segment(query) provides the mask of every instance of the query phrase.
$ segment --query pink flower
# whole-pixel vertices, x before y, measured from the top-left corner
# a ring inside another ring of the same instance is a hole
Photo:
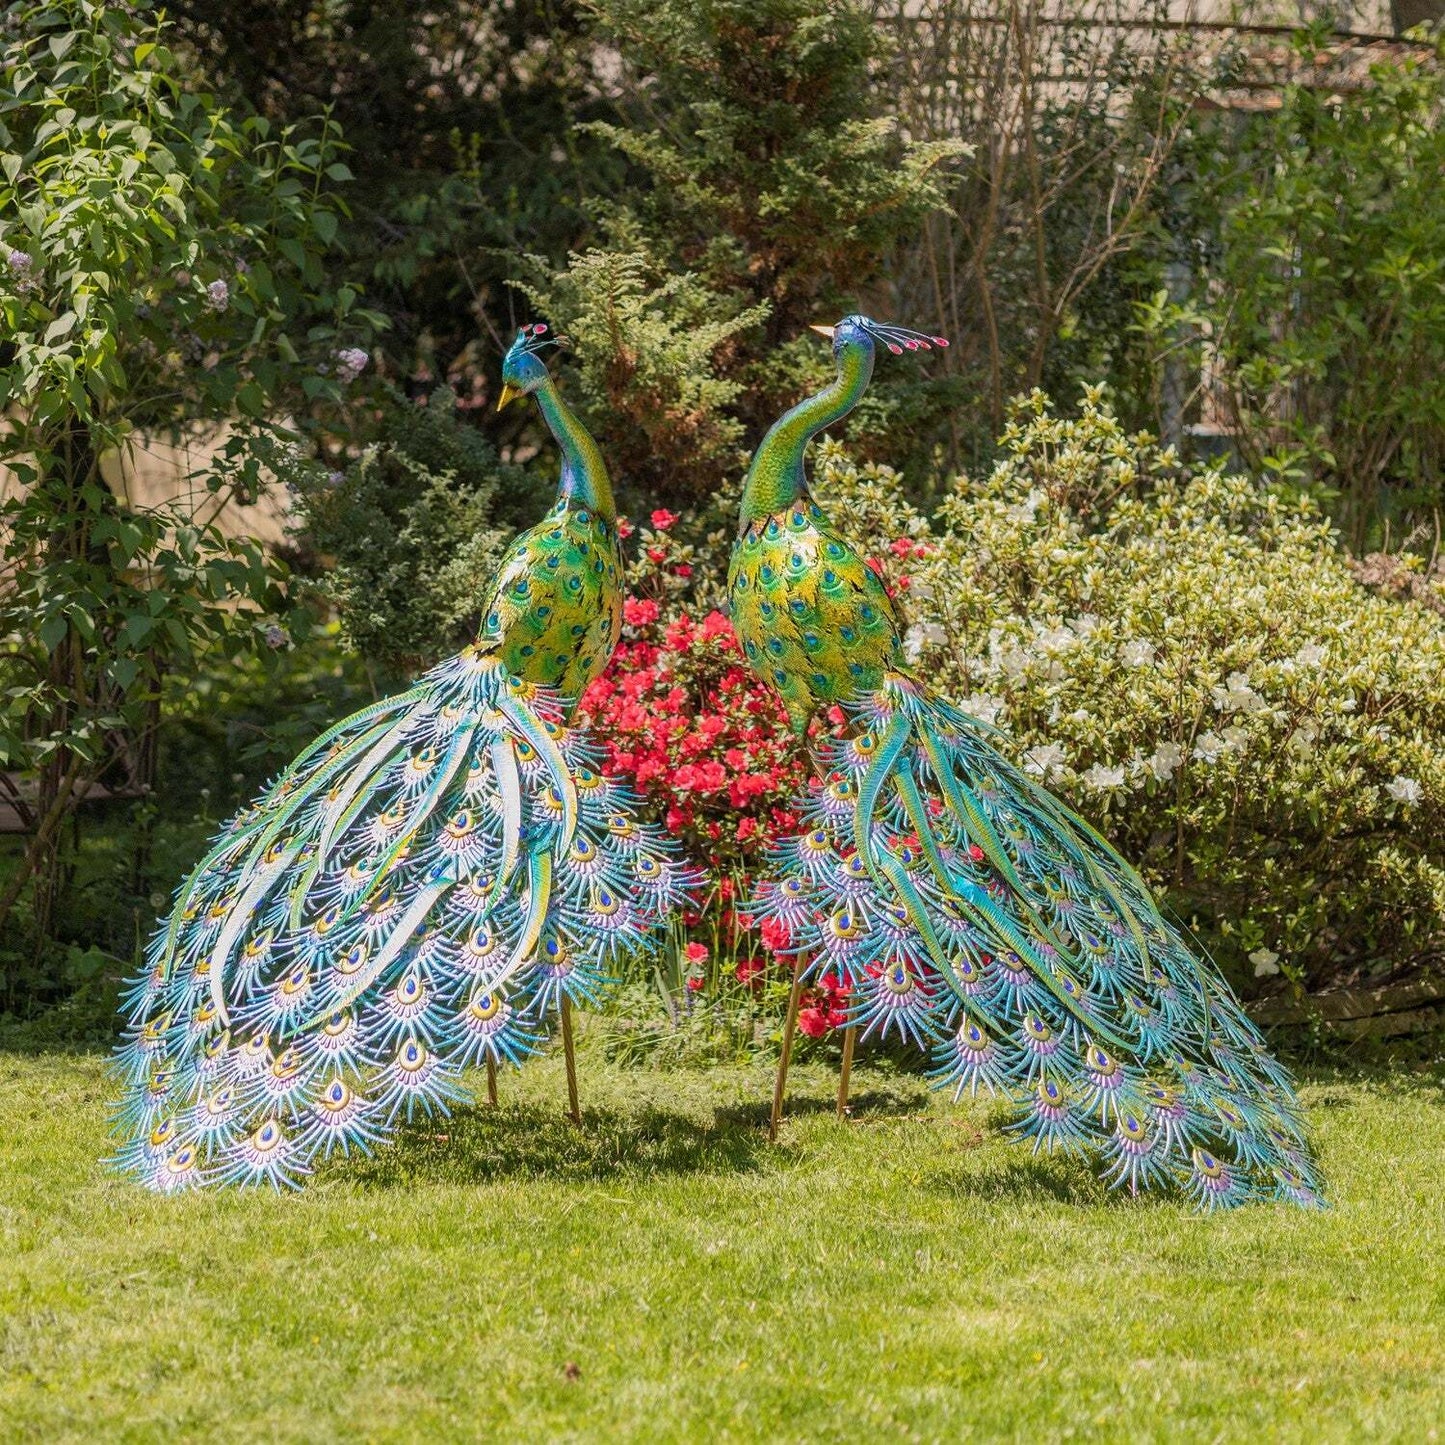
[[[684,949],[685,956],[692,965],[701,965],[706,963],[710,956],[708,948],[703,944],[696,942],[689,942]]]
[[[651,523],[654,529],[663,532],[668,531],[678,520],[678,515],[666,509],[660,509],[653,510],[651,517]]]
[[[696,974],[688,977],[686,981],[686,986],[689,991],[696,992],[701,990],[704,986],[706,981],[704,975]]]

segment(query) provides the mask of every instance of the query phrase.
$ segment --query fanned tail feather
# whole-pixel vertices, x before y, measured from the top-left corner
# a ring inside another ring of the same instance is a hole
[[[1227,1206],[1262,1197],[1320,1203],[1321,1189],[1290,1080],[1222,980],[1162,917],[1138,875],[1094,829],[999,754],[989,741],[989,729],[900,675],[852,706],[853,736],[819,744],[819,780],[799,805],[804,829],[775,847],[772,873],[753,898],[753,917],[781,926],[804,973],[833,972],[850,986],[852,1019],[866,1034],[900,1035],[933,1048],[935,1083],[959,1093],[983,1090],[1008,1098],[1018,1112],[1010,1131],[1035,1149],[1085,1153],[1097,1159],[1108,1182],[1132,1191],[1173,1184],[1201,1207]]]
[[[487,655],[469,649],[399,697],[357,713],[320,739],[227,827],[177,895],[174,913],[151,940],[145,972],[130,982],[123,1001],[129,1025],[114,1060],[124,1086],[115,1121],[118,1165],[160,1191],[210,1183],[294,1185],[322,1158],[382,1144],[400,1120],[467,1098],[461,1072],[485,1060],[517,1064],[541,1044],[547,1016],[563,999],[593,1000],[626,955],[655,945],[659,927],[695,881],[663,832],[636,817],[636,798],[598,770],[598,752],[580,731],[565,727],[557,698],[512,676]]]

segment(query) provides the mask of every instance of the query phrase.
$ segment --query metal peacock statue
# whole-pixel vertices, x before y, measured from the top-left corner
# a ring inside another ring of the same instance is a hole
[[[849,735],[816,744],[817,781],[799,805],[804,830],[779,844],[752,907],[787,932],[796,972],[772,1114],[776,1133],[801,982],[814,971],[831,970],[849,984],[853,999],[839,1106],[843,1108],[854,1032],[900,1035],[933,1048],[938,1085],[1002,1094],[1016,1110],[1011,1132],[1038,1149],[1083,1152],[1101,1161],[1106,1179],[1131,1190],[1176,1185],[1201,1206],[1228,1206],[1263,1197],[1318,1204],[1321,1190],[1290,1081],[1214,967],[1194,954],[1158,910],[1137,874],[1095,830],[1001,755],[990,743],[991,729],[932,692],[905,664],[898,615],[881,580],[831,527],[809,493],[802,461],[811,438],[852,411],[869,384],[879,345],[896,354],[948,343],[856,315],[818,330],[832,339],[837,380],[778,420],[758,449],[747,477],[729,577],[733,622],[751,666],[779,691],[800,739],[820,706],[842,705]]]
[[[363,709],[321,736],[225,828],[180,890],[123,1002],[129,1023],[116,1056],[125,1091],[117,1113],[118,1165],[159,1191],[201,1184],[296,1184],[318,1158],[382,1143],[400,1120],[465,1097],[461,1072],[474,1064],[517,1063],[538,1046],[549,1014],[561,1015],[573,1117],[577,1119],[569,1006],[592,998],[620,955],[649,946],[691,880],[668,838],[634,814],[635,798],[600,772],[597,749],[568,722],[575,698],[608,661],[621,628],[618,526],[607,471],[596,445],[564,403],[537,352],[550,342],[540,324],[522,330],[505,358],[501,402],[533,394],[563,453],[559,495],[547,518],[514,541],[482,603],[477,640],[401,694]]]

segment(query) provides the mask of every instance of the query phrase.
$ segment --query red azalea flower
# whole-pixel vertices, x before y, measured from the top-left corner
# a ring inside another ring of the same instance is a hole
[[[719,611],[713,610],[704,619],[702,625],[702,636],[708,640],[733,637],[733,630],[729,619]]]
[[[660,614],[659,604],[655,600],[633,597],[627,597],[623,603],[624,620],[628,625],[636,627],[648,626],[657,621]]]
[[[800,1010],[798,1016],[798,1027],[808,1036],[814,1038],[822,1037],[828,1030],[829,1026],[827,1016],[823,1010],[817,1007],[808,1007]]]
[[[770,919],[763,922],[760,932],[764,948],[773,953],[785,950],[791,945],[791,937],[786,925],[777,920]]]
[[[696,966],[706,963],[710,955],[709,950],[704,944],[696,942],[689,942],[686,946],[684,952],[688,961]]]
[[[686,579],[690,578],[694,572],[691,564],[685,563],[679,563],[674,569],[675,575],[681,578]]]
[[[913,554],[914,545],[910,539],[905,537],[901,537],[894,540],[890,545],[890,549],[897,557],[908,557]]]
[[[760,976],[766,971],[762,962],[755,958],[748,958],[740,961],[736,966],[735,975],[739,982],[750,987],[754,986],[754,980],[760,980]]]
[[[687,990],[694,992],[699,991],[705,986],[705,976],[698,974],[688,976],[686,983]]]
[[[631,521],[626,517],[619,517],[617,524],[618,537],[624,539],[633,535],[635,529]]]
[[[969,845],[968,851],[970,857],[973,862],[978,863],[983,861],[985,857],[984,851],[978,844],[974,843]]]
[[[678,515],[666,509],[655,509],[651,515],[651,523],[654,529],[663,532],[668,531],[678,520]]]

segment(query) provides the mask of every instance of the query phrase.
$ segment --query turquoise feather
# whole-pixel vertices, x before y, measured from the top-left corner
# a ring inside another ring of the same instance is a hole
[[[1009,1132],[1036,1150],[1080,1153],[1096,1161],[1109,1183],[1131,1190],[1174,1186],[1201,1207],[1226,1207],[1259,1198],[1318,1204],[1323,1193],[1292,1084],[1218,973],[1163,917],[1137,874],[1094,829],[996,751],[990,729],[932,692],[907,668],[896,613],[860,555],[835,533],[809,495],[801,461],[810,436],[846,415],[868,386],[878,342],[895,351],[938,341],[850,316],[832,330],[838,381],[788,414],[766,438],[750,469],[730,576],[733,620],[750,663],[780,690],[799,734],[824,703],[844,706],[850,735],[815,744],[817,782],[797,804],[803,830],[774,847],[772,872],[752,900],[753,917],[782,927],[804,976],[831,972],[851,988],[851,1021],[866,1035],[898,1035],[931,1048],[938,1086],[1002,1096],[1014,1112]]]
[[[601,750],[569,721],[573,696],[605,665],[619,632],[621,604],[616,518],[603,460],[535,357],[540,333],[528,327],[508,355],[503,375],[511,392],[535,395],[563,450],[559,499],[545,520],[512,544],[486,599],[478,641],[398,696],[366,708],[327,731],[228,825],[183,886],[124,997],[126,1028],[114,1060],[124,1090],[116,1113],[117,1165],[163,1192],[200,1184],[295,1185],[326,1156],[380,1146],[403,1120],[468,1098],[462,1071],[481,1062],[518,1064],[539,1046],[562,1000],[593,1000],[628,955],[655,947],[662,925],[693,881],[669,839],[636,816],[637,798],[600,772]]]

